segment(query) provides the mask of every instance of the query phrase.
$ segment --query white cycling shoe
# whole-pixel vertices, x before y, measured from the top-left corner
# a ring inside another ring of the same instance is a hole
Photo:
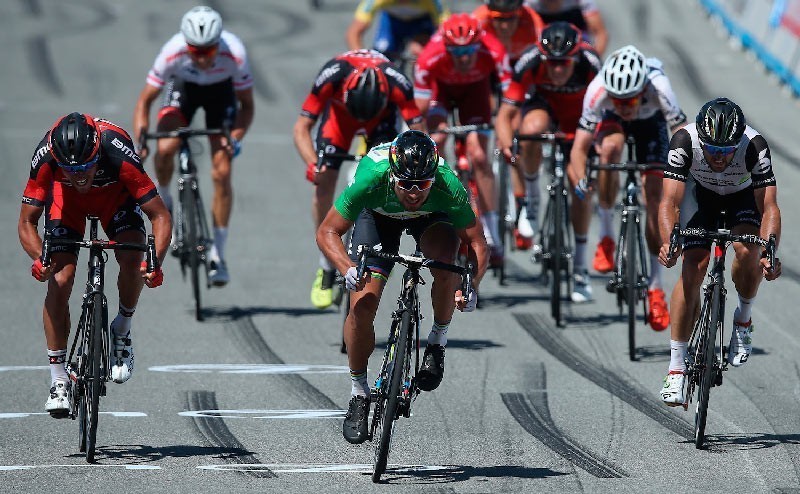
[[[50,413],[52,417],[61,418],[66,417],[69,413],[71,409],[71,401],[72,397],[71,388],[71,383],[68,381],[54,381],[50,389],[48,398],[45,405],[46,411]]]
[[[685,387],[686,375],[682,372],[670,372],[664,379],[664,383],[660,393],[663,402],[669,406],[682,406],[685,401],[684,391]]]
[[[110,357],[111,367],[111,379],[116,383],[123,383],[130,379],[132,375],[134,367],[134,354],[129,331],[125,336],[119,336],[112,334],[112,349]]]

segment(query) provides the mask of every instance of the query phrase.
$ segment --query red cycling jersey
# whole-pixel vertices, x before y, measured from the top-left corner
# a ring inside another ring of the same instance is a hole
[[[533,47],[523,54],[515,66],[511,82],[503,97],[503,101],[521,107],[526,100],[526,95],[538,96],[545,100],[561,130],[570,133],[575,131],[582,112],[583,99],[589,84],[601,69],[601,59],[592,46],[586,43],[581,43],[574,65],[573,74],[564,85],[555,86],[548,75],[545,58],[538,46]]]
[[[510,80],[510,70],[507,53],[501,42],[494,36],[484,31],[479,38],[480,46],[477,53],[477,58],[471,69],[466,72],[460,72],[455,69],[452,57],[447,51],[441,32],[436,33],[422,51],[418,58],[415,70],[415,96],[422,99],[438,99],[433,96],[437,84],[454,85],[466,85],[489,79],[493,73],[497,74],[497,79],[505,90]]]
[[[50,152],[49,130],[40,142],[32,158],[30,175],[21,202],[38,207],[47,207],[47,219],[82,233],[85,227],[86,216],[90,214],[98,216],[106,232],[112,236],[117,232],[108,232],[107,226],[131,199],[140,205],[158,195],[154,184],[143,168],[139,156],[135,153],[133,143],[127,132],[107,120],[95,118],[100,136],[99,160],[91,188],[87,193],[78,193],[71,185],[69,180]]]
[[[324,119],[319,132],[334,145],[347,149],[357,130],[368,134],[385,120],[394,120],[395,111],[399,110],[402,117],[409,125],[421,122],[422,117],[414,101],[411,82],[381,53],[371,50],[354,50],[345,53],[330,60],[323,66],[302,106],[301,115],[317,120],[324,113]],[[377,116],[367,121],[359,121],[350,115],[344,103],[344,82],[353,69],[366,66],[376,67],[385,74],[389,86],[388,103],[385,109]]]
[[[542,30],[544,27],[544,23],[539,15],[531,8],[527,6],[523,6],[519,11],[518,25],[512,36],[508,45],[504,45],[509,56],[512,65],[516,62],[527,49],[537,44]],[[483,29],[487,32],[497,37],[497,34],[491,21],[492,17],[491,12],[487,5],[481,5],[473,11],[471,15],[479,20]]]

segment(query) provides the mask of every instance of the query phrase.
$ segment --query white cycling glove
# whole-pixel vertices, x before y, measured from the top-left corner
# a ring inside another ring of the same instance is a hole
[[[351,266],[347,271],[345,275],[345,284],[347,289],[352,291],[356,290],[358,282],[358,270],[356,266]]]
[[[468,293],[467,297],[467,301],[464,308],[463,307],[463,312],[470,312],[474,311],[477,305],[478,296],[476,291],[472,288]]]

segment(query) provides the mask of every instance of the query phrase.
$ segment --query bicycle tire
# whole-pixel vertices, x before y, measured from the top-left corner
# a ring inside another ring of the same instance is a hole
[[[90,373],[86,387],[87,395],[86,399],[88,407],[88,431],[86,445],[86,458],[89,463],[94,463],[98,422],[99,403],[103,377],[102,369],[104,324],[103,297],[102,293],[94,293],[92,297],[92,303],[91,310],[92,318],[88,327],[90,331],[90,349],[88,362]]]
[[[624,241],[625,254],[624,263],[625,297],[627,305],[628,341],[629,356],[631,361],[636,361],[636,312],[638,305],[637,297],[638,289],[637,251],[637,226],[635,217],[629,214],[626,218],[626,227]]]
[[[710,397],[710,390],[713,384],[716,371],[714,363],[715,355],[715,345],[716,335],[720,319],[720,285],[714,284],[711,289],[711,301],[709,305],[710,309],[707,317],[708,325],[705,330],[705,337],[702,343],[703,347],[703,366],[698,381],[698,396],[695,417],[695,445],[697,449],[701,449],[705,439],[708,405]]]
[[[350,290],[348,290],[344,287],[341,288],[345,291],[342,297],[342,302],[341,302],[344,306],[342,324],[342,338],[340,350],[340,353],[347,354],[347,350],[344,333],[344,325],[349,315],[350,305]]]
[[[379,482],[381,476],[385,471],[390,450],[394,423],[397,418],[403,372],[408,351],[408,337],[411,331],[411,313],[406,309],[402,314],[391,362],[387,362],[387,370],[391,371],[388,390],[385,400],[385,406],[382,411],[380,434],[379,440],[375,447],[375,463],[372,478],[372,482]]]
[[[76,412],[79,428],[78,434],[79,438],[79,452],[86,453],[88,430],[88,408],[85,389],[86,385],[85,377],[88,373],[87,369],[90,341],[90,335],[86,324],[87,316],[83,315],[81,319],[82,324],[77,333],[81,339],[81,345],[77,359],[77,375],[79,378],[74,384],[74,389],[73,398],[75,401]],[[83,311],[88,311],[85,306]]]
[[[509,213],[508,192],[508,173],[507,166],[501,158],[497,157],[497,162],[499,166],[498,173],[499,174],[498,181],[498,235],[502,250],[504,254],[509,250],[513,250],[514,241],[507,238],[511,233],[509,231],[507,217]],[[503,267],[500,267],[498,281],[501,286],[506,284],[505,279],[505,273]]]
[[[551,259],[552,265],[551,269],[552,273],[551,286],[551,315],[554,319],[557,327],[561,325],[561,289],[562,269],[564,258],[563,252],[564,248],[563,201],[563,182],[557,180],[553,188],[554,192],[553,230],[553,237]]]
[[[193,188],[197,185],[191,181],[188,181],[181,192],[181,202],[183,211],[182,215],[184,231],[184,246],[187,250],[194,305],[195,317],[197,321],[203,321],[201,292],[200,287],[200,254],[198,250],[198,212],[196,206]]]

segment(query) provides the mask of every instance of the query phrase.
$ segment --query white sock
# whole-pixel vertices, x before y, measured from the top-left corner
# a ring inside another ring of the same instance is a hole
[[[587,235],[575,235],[575,245],[574,268],[575,272],[580,272],[586,270],[586,261],[587,239]]]
[[[319,266],[325,271],[329,271],[333,270],[333,268],[330,262],[324,255],[325,254],[320,253],[319,258]]]
[[[755,297],[748,299],[743,297],[739,294],[739,303],[737,309],[737,320],[734,322],[746,323],[751,320],[751,312]]]
[[[487,242],[492,245],[499,245],[498,216],[496,211],[492,211],[481,214],[481,218],[483,225],[484,233],[487,238]]]
[[[172,212],[173,200],[170,191],[170,185],[162,185],[158,184],[156,187],[158,193],[161,197],[166,206],[168,210]]]
[[[614,208],[605,208],[599,205],[598,210],[598,215],[600,219],[600,229],[599,233],[600,239],[607,237],[611,237],[613,240],[613,226],[612,224],[614,216]]]
[[[111,324],[111,329],[115,336],[126,336],[130,333],[132,318],[136,308],[128,308],[120,303],[119,306],[119,310],[117,315]]]
[[[66,349],[54,350],[49,350],[48,348],[47,352],[49,360],[49,365],[51,378],[51,382],[61,381],[64,382],[69,381],[69,378],[65,368],[65,362],[67,350]]]
[[[437,344],[443,347],[445,347],[447,343],[447,333],[450,322],[440,324],[434,321],[430,332],[428,336],[427,343],[428,345]]]
[[[211,259],[221,260],[225,260],[224,254],[225,244],[227,239],[228,233],[228,227],[214,227],[213,229],[214,243],[211,250],[210,255]]]
[[[527,207],[526,208],[527,218],[534,221],[538,220],[538,209],[540,201],[539,173],[533,175],[525,174],[524,178],[525,182],[525,186]]]
[[[687,353],[688,342],[682,341],[670,340],[670,348],[671,346],[670,359],[669,372],[685,372],[686,370],[685,360]]]
[[[351,396],[369,396],[370,389],[367,380],[367,368],[359,371],[350,370],[351,382]]]
[[[662,289],[662,280],[661,275],[662,269],[662,265],[659,263],[657,255],[650,254],[650,270],[651,268],[649,290]]]

